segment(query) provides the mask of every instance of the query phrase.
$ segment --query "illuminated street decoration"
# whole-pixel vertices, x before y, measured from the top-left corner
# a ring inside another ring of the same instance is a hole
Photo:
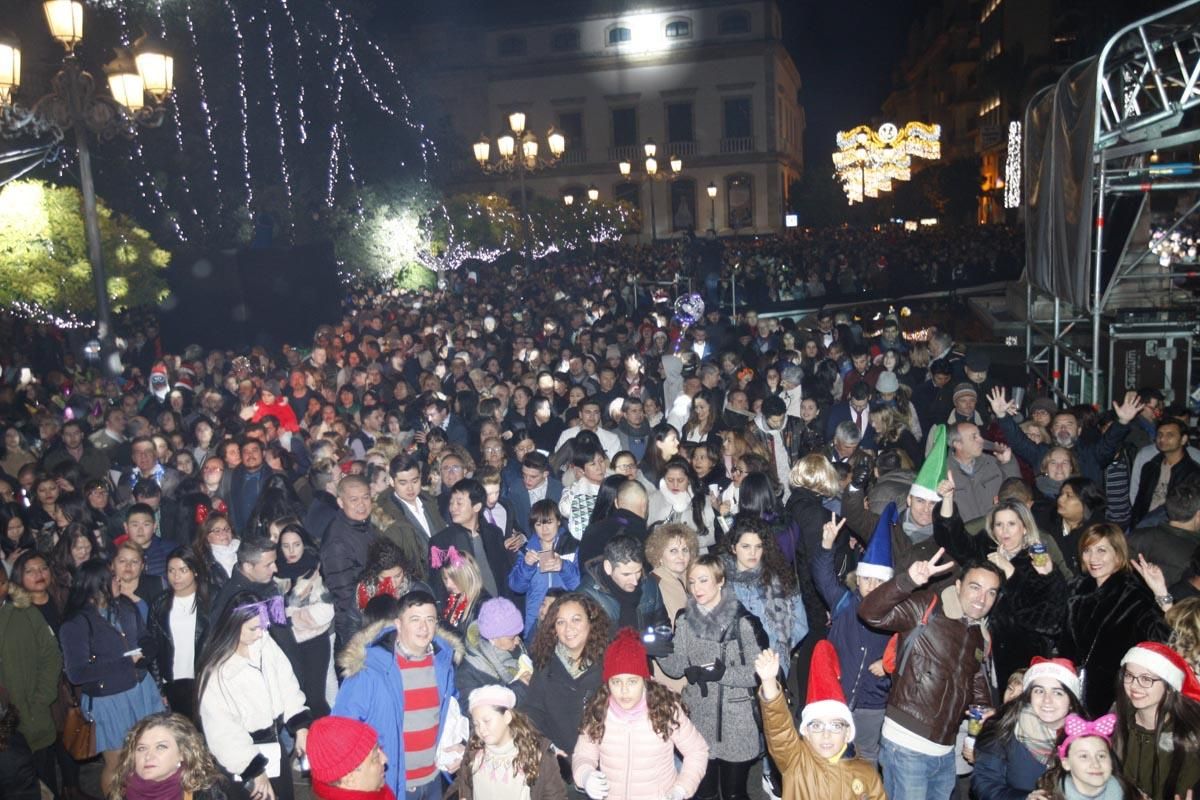
[[[1020,206],[1021,200],[1021,151],[1021,123],[1017,121],[1011,121],[1008,132],[1007,157],[1005,168],[1004,208],[1016,208]]]
[[[910,122],[900,129],[894,123],[884,123],[877,131],[863,124],[848,131],[838,131],[836,138],[838,150],[832,155],[837,175],[850,203],[863,202],[865,197],[878,197],[879,193],[892,191],[892,181],[906,181],[911,179],[912,159],[939,160],[941,156],[940,142],[941,126],[917,122]]]

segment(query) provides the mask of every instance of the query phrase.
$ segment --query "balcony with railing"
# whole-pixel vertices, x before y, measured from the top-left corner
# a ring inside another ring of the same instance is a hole
[[[644,153],[642,145],[633,144],[635,145],[613,146],[609,148],[609,160],[615,162],[626,161],[637,162],[644,158]]]
[[[697,150],[697,143],[693,140],[677,141],[668,143],[664,151],[670,155],[676,155],[680,157],[691,156],[695,155]]]
[[[573,147],[568,146],[563,155],[562,162],[565,164],[584,164],[589,163],[588,158],[588,149],[584,146]]]
[[[722,138],[720,145],[720,152],[723,154],[748,153],[754,151],[754,139],[751,135],[744,137],[730,137]]]

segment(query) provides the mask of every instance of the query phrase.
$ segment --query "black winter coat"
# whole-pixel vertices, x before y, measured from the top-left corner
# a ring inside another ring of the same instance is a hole
[[[584,705],[601,683],[602,673],[602,663],[594,663],[576,679],[572,677],[557,655],[551,655],[548,663],[542,668],[535,670],[523,703],[518,706],[529,716],[535,727],[563,752],[571,753],[578,739]]]
[[[1140,642],[1149,640],[1166,642],[1170,634],[1162,613],[1144,582],[1128,568],[1114,574],[1098,587],[1092,576],[1085,575],[1077,579],[1067,600],[1065,624],[1058,644],[1059,655],[1071,659],[1083,676],[1083,705],[1089,717],[1094,718],[1107,712],[1113,704],[1120,661],[1129,649]]]
[[[1005,582],[989,616],[993,647],[992,652],[998,686],[1006,686],[1009,677],[1014,671],[1028,667],[1033,656],[1051,657],[1061,634],[1065,617],[1068,588],[1067,580],[1059,569],[1053,567],[1049,575],[1042,575],[1034,569],[1030,556],[1024,551],[1011,560],[1015,571]]]
[[[157,683],[161,686],[174,681],[173,670],[175,652],[174,635],[170,627],[170,613],[174,596],[171,592],[164,592],[150,604],[146,628],[139,643],[144,652],[155,652],[155,658],[149,663],[150,671]],[[201,602],[198,595],[194,595],[197,603],[194,642],[194,652],[197,663],[208,633],[209,617],[209,609]]]

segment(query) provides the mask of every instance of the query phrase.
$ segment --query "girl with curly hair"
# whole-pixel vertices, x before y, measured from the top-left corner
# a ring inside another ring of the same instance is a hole
[[[576,785],[584,788],[589,797],[605,797],[609,800],[624,800],[635,797],[650,797],[680,800],[694,795],[707,768],[708,745],[688,717],[680,697],[666,687],[652,681],[647,666],[647,652],[637,633],[631,628],[623,628],[605,653],[602,683],[585,706],[581,731],[572,758],[572,770]],[[682,756],[682,764],[676,769],[675,750]]]
[[[802,596],[796,590],[795,572],[786,561],[763,519],[749,514],[740,514],[727,540],[728,551],[721,555],[728,583],[744,608],[758,619],[767,634],[771,649],[780,655],[786,676],[791,650],[808,634],[809,624]]]
[[[532,800],[566,800],[566,787],[554,753],[554,748],[535,728],[525,715],[515,709],[516,697],[512,691],[500,685],[486,685],[473,690],[468,697],[468,707],[472,722],[471,733],[456,780],[449,793],[463,800],[472,800],[476,797],[492,800],[517,800],[528,797]]]
[[[601,683],[603,653],[610,639],[610,618],[596,600],[582,593],[571,592],[558,597],[549,608],[537,631],[531,648],[535,669],[525,701],[525,710],[535,727],[546,735],[556,748],[556,755],[566,763],[578,738],[585,701]],[[560,766],[566,775],[568,766],[564,763]]]
[[[217,800],[226,796],[222,786],[224,782],[203,739],[192,722],[183,715],[164,712],[146,716],[132,727],[126,737],[119,756],[117,774],[108,794],[108,800]]]

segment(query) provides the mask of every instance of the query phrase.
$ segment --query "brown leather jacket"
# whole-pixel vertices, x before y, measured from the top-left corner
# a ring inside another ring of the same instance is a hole
[[[987,671],[989,640],[985,624],[970,623],[963,614],[955,585],[942,589],[935,605],[911,650],[902,671],[899,662],[907,639],[917,627],[935,595],[929,590],[918,591],[907,572],[900,572],[896,577],[875,589],[860,604],[859,615],[868,625],[902,634],[897,650],[898,674],[894,675],[886,716],[909,731],[941,745],[952,745],[969,704],[993,706]]]

